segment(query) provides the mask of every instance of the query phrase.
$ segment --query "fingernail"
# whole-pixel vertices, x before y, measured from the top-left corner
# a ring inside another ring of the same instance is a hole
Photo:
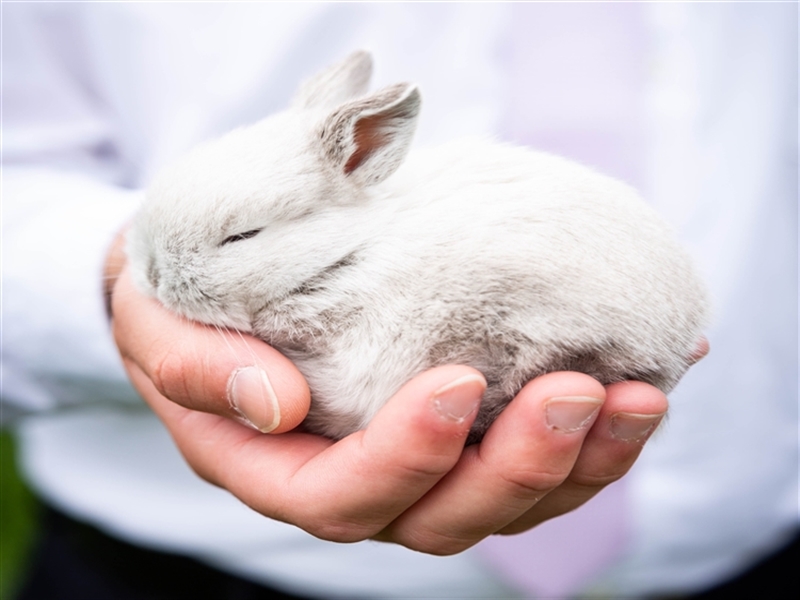
[[[246,424],[264,433],[272,431],[280,424],[280,408],[276,395],[266,374],[262,369],[254,366],[239,369],[233,372],[229,380],[227,392],[230,404],[235,409]]]
[[[486,381],[481,375],[471,374],[455,380],[437,390],[432,397],[434,408],[441,416],[448,420],[459,422],[463,421],[477,410],[486,388]]]
[[[547,424],[550,428],[565,432],[574,432],[590,427],[603,402],[600,398],[576,396],[577,397],[558,397],[550,399],[545,405],[546,419]]]
[[[620,441],[631,442],[639,441],[647,437],[656,427],[664,415],[663,413],[658,415],[647,415],[631,413],[616,413],[611,417],[610,430],[612,436]]]

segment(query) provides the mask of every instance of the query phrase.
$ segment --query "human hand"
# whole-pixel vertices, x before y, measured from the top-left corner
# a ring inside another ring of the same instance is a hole
[[[350,542],[371,538],[398,543],[413,549],[434,554],[451,554],[464,550],[491,534],[518,533],[577,507],[627,472],[667,409],[666,397],[655,388],[638,381],[606,386],[580,373],[551,373],[529,382],[500,416],[479,445],[463,446],[486,383],[481,375],[469,367],[452,365],[435,368],[414,378],[392,398],[366,429],[337,442],[295,430],[308,410],[309,394],[305,381],[290,361],[261,341],[242,334],[214,329],[181,319],[135,290],[123,263],[113,286],[114,335],[133,383],[167,427],[190,466],[203,478],[224,488],[263,515],[294,524],[323,539]],[[244,416],[260,427],[283,435],[267,435],[233,420]],[[245,372],[247,382],[232,377]]]

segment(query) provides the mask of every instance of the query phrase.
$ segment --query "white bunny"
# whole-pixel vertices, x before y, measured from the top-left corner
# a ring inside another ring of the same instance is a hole
[[[467,140],[407,155],[421,103],[417,87],[401,83],[365,96],[371,72],[371,56],[359,51],[306,83],[288,110],[199,147],[156,179],[129,234],[128,252],[137,286],[177,313],[202,322],[253,333],[290,357],[309,381],[313,403],[305,424],[312,430],[338,439],[365,426],[387,399],[415,374],[442,363],[462,363],[481,370],[489,385],[469,439],[475,442],[528,379],[555,370],[579,370],[605,383],[636,378],[670,391],[686,370],[707,318],[706,292],[663,221],[627,185],[559,157],[482,140]]]

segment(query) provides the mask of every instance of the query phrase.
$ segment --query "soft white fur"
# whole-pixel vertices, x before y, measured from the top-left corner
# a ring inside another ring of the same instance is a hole
[[[409,85],[395,86],[364,96],[372,64],[369,55],[359,51],[305,84],[290,109],[197,148],[156,180],[129,235],[128,250],[137,286],[186,318],[255,334],[290,356],[310,382],[313,401],[307,424],[313,430],[337,438],[362,428],[401,385],[425,368],[444,363],[466,363],[484,372],[490,385],[471,437],[478,440],[495,416],[529,378],[551,370],[579,369],[608,382],[634,377],[671,390],[687,368],[707,314],[704,289],[665,224],[628,186],[562,158],[483,140],[463,140],[430,150],[413,152],[404,163],[420,104],[419,90]],[[223,243],[229,236],[260,229],[254,237]]]

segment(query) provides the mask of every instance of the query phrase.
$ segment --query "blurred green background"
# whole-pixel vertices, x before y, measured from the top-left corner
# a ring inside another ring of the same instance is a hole
[[[39,506],[34,496],[19,477],[15,461],[15,443],[13,433],[3,429],[0,433],[0,600],[12,600],[16,589],[24,575],[29,555],[36,537],[39,512]]]

